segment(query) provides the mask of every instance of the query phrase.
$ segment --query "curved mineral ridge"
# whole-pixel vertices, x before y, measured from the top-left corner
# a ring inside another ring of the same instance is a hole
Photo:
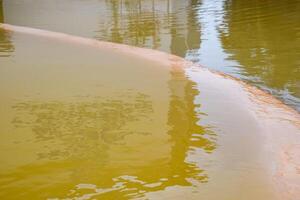
[[[21,68],[12,72],[2,64],[0,93],[4,110],[14,108],[5,116],[0,116],[0,122],[11,116],[16,129],[23,126],[31,129],[27,132],[35,133],[41,142],[49,140],[39,134],[54,126],[56,133],[68,135],[65,129],[75,126],[77,130],[94,131],[91,124],[90,129],[84,128],[71,117],[77,114],[86,119],[85,123],[93,123],[92,119],[102,112],[104,117],[119,122],[111,125],[121,127],[124,121],[121,114],[112,114],[102,108],[113,102],[116,108],[132,115],[126,115],[126,128],[122,131],[139,129],[145,136],[123,135],[119,133],[114,138],[107,135],[100,135],[107,145],[101,147],[109,161],[102,161],[106,165],[101,170],[111,170],[109,176],[93,170],[88,170],[84,176],[86,182],[77,183],[62,182],[70,175],[64,174],[55,176],[63,166],[72,172],[71,180],[76,180],[78,168],[79,163],[71,159],[87,156],[75,153],[77,149],[64,143],[63,147],[55,143],[58,139],[52,140],[54,149],[65,148],[64,155],[58,154],[58,168],[49,174],[54,183],[70,192],[60,191],[54,188],[49,191],[31,183],[44,184],[42,177],[54,164],[45,164],[30,153],[23,155],[30,161],[23,161],[19,158],[14,161],[5,158],[5,154],[0,154],[1,166],[0,196],[12,196],[19,192],[18,186],[30,183],[28,188],[22,186],[25,198],[29,196],[39,198],[43,191],[51,196],[41,196],[64,198],[71,197],[77,191],[81,194],[73,199],[87,199],[113,193],[106,198],[116,198],[116,191],[127,191],[132,198],[167,199],[200,199],[275,199],[296,200],[300,195],[300,118],[299,113],[268,94],[235,78],[203,68],[176,56],[157,51],[89,39],[37,29],[1,24],[0,28],[11,33],[17,43],[26,41],[23,49],[16,44],[16,53],[22,52],[14,58],[16,63],[24,62],[29,71],[25,71]],[[85,104],[83,100],[69,100],[70,95],[81,94],[91,96],[98,91],[102,84],[106,87],[100,91],[105,95],[99,98],[111,97],[117,99],[102,103]],[[46,76],[40,68],[27,61],[32,55],[30,51],[35,53],[40,64],[51,62],[51,69]],[[131,92],[119,97],[116,93],[120,94],[127,89],[137,94],[136,103],[121,103],[126,98],[131,98]],[[53,66],[60,66],[55,62],[70,63],[74,66],[74,75],[65,67],[61,69]],[[169,133],[163,137],[159,134],[151,137],[144,131],[159,132],[165,126]],[[39,149],[42,160],[53,158],[41,147],[34,147],[31,151]],[[107,181],[102,185],[91,177],[96,174]],[[33,96],[22,102],[11,100],[29,94]],[[1,137],[1,146],[8,151],[12,151],[5,143],[6,137]],[[164,161],[169,154],[177,156],[164,166]],[[185,142],[178,134],[192,132]],[[49,107],[49,112],[59,116],[60,120],[56,121],[46,112]],[[107,142],[114,140],[125,144],[126,148]],[[82,110],[94,108],[98,110],[89,114]],[[48,137],[59,137],[59,143],[69,138],[52,135]],[[36,121],[25,121],[31,115],[36,116]],[[178,153],[184,149],[182,160],[178,159]],[[142,196],[129,192],[138,189]],[[165,112],[168,116],[166,124],[162,116]],[[93,169],[94,162],[89,163],[84,162]],[[84,86],[91,86],[91,94]],[[34,96],[37,91],[42,93],[38,97]],[[127,183],[139,185],[132,188]],[[141,119],[147,115],[152,116],[145,120]],[[38,187],[35,192],[29,186]],[[107,129],[111,130],[111,126],[108,121]],[[88,158],[97,158],[87,153]],[[75,59],[65,61],[65,57]],[[200,141],[196,145],[190,141]],[[65,158],[68,153],[74,156]],[[53,78],[55,83],[48,84]],[[25,78],[17,74],[24,73]],[[93,86],[98,80],[99,86]],[[97,69],[97,62],[102,64]],[[43,116],[48,116],[45,123]],[[87,140],[88,145],[92,145],[91,141]],[[72,129],[71,134],[78,133]],[[80,146],[78,142],[73,141],[74,144]],[[85,61],[79,65],[80,59]],[[43,51],[36,51],[35,47]],[[49,120],[52,125],[48,126]]]

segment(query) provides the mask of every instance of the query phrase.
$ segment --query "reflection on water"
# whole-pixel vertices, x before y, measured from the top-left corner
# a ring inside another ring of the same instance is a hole
[[[0,57],[5,57],[10,56],[14,49],[12,48],[14,48],[11,41],[9,33],[4,31],[5,30],[0,29]],[[2,0],[0,0],[0,23],[3,23],[4,21],[3,9]]]
[[[253,1],[226,1],[224,5],[225,14],[224,21],[224,27],[220,29],[220,37],[224,50],[230,54],[229,60],[235,60],[239,62],[239,74],[252,83],[263,87],[276,95],[280,96],[286,100],[286,102],[299,108],[300,102],[300,47],[300,1],[275,1],[271,0],[263,1],[255,0]]]
[[[162,191],[167,188],[178,187],[186,188],[191,194],[195,189],[195,184],[200,185],[209,181],[209,174],[199,160],[200,156],[210,156],[216,148],[216,135],[210,128],[199,124],[204,113],[200,113],[201,105],[192,101],[199,92],[195,87],[195,83],[187,79],[183,71],[175,71],[159,64],[120,55],[118,60],[111,59],[111,52],[50,39],[11,32],[16,50],[13,57],[0,60],[0,92],[1,96],[0,115],[0,197],[7,199],[39,199],[54,198],[91,199],[95,198],[106,199],[120,199],[143,198],[150,192]],[[41,51],[46,47],[52,47],[47,51]],[[30,43],[31,51],[25,49]],[[122,76],[114,73],[121,72]]]
[[[3,9],[3,4],[2,0],[0,0],[0,23],[3,23],[4,22]]]
[[[169,186],[192,186],[190,179],[200,182],[206,182],[208,178],[205,172],[192,162],[187,161],[187,155],[201,149],[208,154],[215,149],[214,134],[207,129],[199,125],[199,119],[195,110],[200,105],[194,106],[193,100],[197,92],[193,87],[193,83],[183,79],[184,75],[175,73],[175,76],[182,76],[169,80],[170,92],[170,102],[167,123],[170,129],[165,131],[170,137],[171,151],[166,155],[155,155],[156,159],[144,157],[139,151],[143,152],[142,145],[153,133],[145,131],[139,131],[140,124],[134,122],[139,121],[143,123],[149,121],[148,117],[153,110],[148,95],[139,94],[131,97],[129,92],[125,102],[123,95],[116,99],[108,99],[96,98],[92,101],[82,101],[66,103],[62,102],[29,102],[17,103],[13,108],[15,116],[12,122],[16,131],[28,132],[33,134],[34,139],[16,139],[12,148],[32,143],[39,146],[36,152],[36,164],[22,165],[9,173],[2,171],[0,184],[2,189],[2,195],[14,197],[13,191],[21,192],[16,187],[22,184],[22,190],[26,191],[25,197],[29,196],[34,198],[49,197],[98,197],[110,199],[122,199],[142,197],[144,193],[161,190]],[[127,137],[132,134],[139,144],[131,144]],[[35,192],[29,187],[37,187],[34,181],[37,178],[40,185]],[[47,185],[48,177],[55,180],[56,185]],[[165,148],[154,143],[150,146],[163,149]],[[40,195],[41,191],[45,192],[45,195]],[[128,126],[132,122],[134,127]]]
[[[205,66],[225,72],[248,81],[270,92],[274,95],[282,99],[287,103],[299,109],[300,90],[299,85],[300,74],[299,69],[300,35],[300,1],[296,0],[274,1],[276,0],[261,1],[201,0],[168,0],[164,1],[150,0],[109,0],[101,1],[93,0],[83,1],[77,0],[51,1],[27,0],[29,1],[3,0],[3,10],[0,15],[4,17],[4,22],[13,24],[33,27],[62,32],[109,41],[156,49],[172,53],[200,63]],[[0,44],[8,46],[8,39],[1,40]],[[2,48],[1,53],[6,52],[8,48]]]
[[[14,47],[12,43],[11,38],[10,33],[3,31],[5,30],[0,29],[0,57],[7,57],[11,55],[12,55],[13,51],[14,51]]]
[[[167,69],[157,63],[132,58],[91,47],[0,30],[0,185],[0,197],[7,199],[34,199],[57,198],[90,199],[94,198],[115,199],[146,198],[149,193],[182,188],[190,194],[210,184],[209,195],[221,188],[235,188],[233,196],[247,193],[260,195],[255,187],[265,188],[267,184],[261,181],[256,156],[260,151],[256,145],[259,127],[251,114],[245,112],[236,102],[235,95],[222,95],[222,89],[213,86],[200,97],[199,93],[208,81],[203,75],[199,84],[187,79],[183,72]],[[290,104],[299,107],[299,1],[262,1],[191,0],[187,1],[175,0],[162,1],[150,0],[108,0],[104,1],[90,0],[85,1],[77,0],[23,0],[0,0],[0,18],[2,22],[40,28],[104,40],[163,50],[243,78],[278,95]],[[227,151],[217,152],[216,135],[211,128],[212,124],[220,128],[218,137],[225,138]],[[213,167],[201,161],[217,159]],[[212,116],[206,116],[199,102],[210,112]],[[229,113],[223,105],[231,109]],[[200,125],[204,120],[206,125]]]
[[[135,0],[131,1],[116,0],[112,1],[106,1],[105,5],[106,15],[107,19],[101,19],[108,23],[102,23],[95,37],[100,40],[106,40],[114,42],[123,43],[141,47],[145,47],[170,51],[172,53],[184,57],[188,50],[199,48],[200,44],[200,26],[196,19],[197,14],[195,9],[185,10],[185,7],[191,7],[196,6],[199,2],[199,0],[186,1],[163,1],[159,2],[155,1],[147,1]]]

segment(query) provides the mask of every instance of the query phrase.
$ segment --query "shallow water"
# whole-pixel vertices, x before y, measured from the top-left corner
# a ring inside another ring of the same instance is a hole
[[[0,199],[189,199],[224,200],[241,199],[245,200],[286,199],[279,195],[299,196],[300,186],[299,169],[300,119],[297,113],[265,94],[239,82],[195,66],[182,70],[186,63],[178,58],[150,51],[90,41],[65,35],[53,36],[36,31],[9,31],[0,28]],[[225,6],[208,7],[209,1],[185,3],[181,1],[170,3],[169,15],[166,19],[164,6],[151,10],[153,5],[160,4],[165,5],[165,1],[141,1],[141,8],[148,11],[137,13],[132,1],[41,1],[28,0],[24,1],[3,1],[0,19],[5,22],[41,28],[94,38],[154,48],[173,53],[207,65],[226,72],[241,76],[242,68],[219,64],[233,61],[227,58],[221,46],[209,44],[219,41],[213,25],[199,26],[201,20],[209,20],[212,24],[222,22],[206,15],[201,16],[200,7],[217,17],[220,13],[214,11]],[[285,91],[291,93],[293,87],[297,91],[298,73],[292,73],[288,76],[279,76],[288,79]],[[198,14],[188,14],[200,20],[184,18],[188,9]],[[296,99],[289,101],[285,93],[286,102],[293,102],[297,106]],[[206,34],[200,34],[199,30],[207,30]],[[203,48],[217,48],[203,52]],[[275,89],[266,83],[261,85]],[[154,24],[150,21],[154,19],[158,19]],[[297,55],[297,51],[287,54]],[[99,26],[105,29],[99,32]],[[110,28],[115,24],[117,29]],[[221,55],[217,57],[210,53]]]
[[[204,198],[213,200],[220,199],[279,199],[278,194],[298,195],[298,192],[279,192],[284,185],[285,191],[300,185],[297,173],[300,119],[297,113],[269,96],[237,81],[205,70],[172,56],[153,51],[97,42],[71,36],[20,28],[12,28],[7,30],[1,29],[2,34],[14,41],[14,55],[1,57],[0,80],[1,103],[0,108],[0,197],[6,199],[194,199]],[[281,156],[282,152],[289,157],[287,164]]]
[[[264,89],[299,110],[300,100],[300,22],[300,0],[269,0],[265,1],[255,0],[232,1],[228,0],[190,0],[186,1],[176,0],[92,0],[85,1],[77,0],[21,0],[1,0],[0,21],[11,24],[26,26],[67,33],[106,41],[110,41],[155,49],[175,54],[206,66],[238,77]],[[2,36],[0,42],[0,56],[13,55],[14,42]]]
[[[186,155],[194,147],[208,154],[215,149],[214,134],[207,127],[197,125],[198,118],[194,110],[197,106],[192,100],[197,92],[192,87],[192,83],[185,79],[182,73],[173,73],[164,66],[151,62],[147,63],[144,59],[134,58],[106,50],[52,40],[47,38],[7,33],[14,41],[15,52],[13,58],[7,57],[1,59],[1,112],[0,116],[1,128],[1,164],[0,168],[1,176],[0,186],[1,196],[7,199],[32,199],[76,197],[94,195],[101,198],[118,199],[143,196],[145,192],[156,191],[174,185],[190,186],[188,178],[203,182],[207,181],[207,174],[194,163],[186,160]],[[31,51],[26,50],[30,45]]]

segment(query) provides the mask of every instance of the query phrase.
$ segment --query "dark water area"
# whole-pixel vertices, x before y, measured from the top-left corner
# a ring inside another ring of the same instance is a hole
[[[190,0],[186,1],[174,0],[161,1],[155,0],[94,0],[82,1],[78,0],[50,1],[45,0],[41,1],[31,0],[22,1],[12,0],[1,0],[0,5],[0,22],[50,30],[103,40],[160,50],[181,56],[210,68],[238,77],[269,92],[295,108],[300,110],[300,1],[296,0],[286,1],[268,0],[264,1],[256,0],[251,1],[221,0]],[[8,56],[14,52],[14,45],[9,35],[0,32],[0,56]]]

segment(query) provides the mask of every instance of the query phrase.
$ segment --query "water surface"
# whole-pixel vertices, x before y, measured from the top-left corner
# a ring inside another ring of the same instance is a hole
[[[87,199],[95,196],[107,199],[122,199],[143,197],[146,192],[161,190],[169,186],[191,186],[190,178],[205,183],[208,178],[204,170],[195,163],[187,160],[187,154],[200,150],[209,155],[216,147],[214,133],[207,127],[199,125],[199,117],[195,109],[198,105],[193,103],[193,99],[197,92],[193,87],[193,83],[187,80],[182,72],[173,71],[158,63],[145,61],[136,57],[125,56],[119,53],[61,41],[5,31],[4,35],[14,40],[14,56],[1,58],[0,80],[1,102],[0,110],[1,136],[0,196],[6,199],[16,199],[77,198]],[[26,49],[30,46],[31,50]]]
[[[176,0],[92,0],[85,1],[77,0],[26,0],[22,1],[14,0],[1,0],[0,20],[7,23],[32,27],[61,32],[108,41],[161,50],[170,53],[181,56],[210,68],[230,74],[247,81],[271,93],[293,107],[299,110],[300,100],[300,60],[300,2],[296,0],[268,0],[264,1],[256,0],[251,1],[245,0],[240,1],[232,0],[190,0],[186,1]],[[0,42],[1,55],[6,55],[13,50],[14,43],[4,38]]]
[[[299,159],[299,115],[264,93],[240,82],[195,66],[186,67],[187,63],[176,57],[148,50],[97,42],[60,34],[20,28],[0,29],[0,198],[5,199],[190,199],[223,200],[242,199],[247,200],[286,199],[300,196]],[[155,49],[171,53],[242,78],[271,92],[293,106],[298,107],[299,87],[299,45],[298,2],[259,1],[238,3],[231,1],[103,1],[47,1],[24,0],[20,1],[0,1],[0,20],[7,23],[40,28],[76,35]],[[284,42],[278,43],[284,37]]]
[[[243,199],[283,199],[296,197],[300,194],[294,188],[300,187],[298,170],[299,162],[299,141],[300,118],[298,113],[265,93],[236,80],[198,67],[178,57],[151,50],[141,49],[40,30],[2,25],[1,31],[8,41],[14,41],[14,56],[3,56],[0,61],[0,92],[1,96],[0,113],[0,197],[7,199],[187,199],[204,198],[212,200],[221,199],[227,200],[243,197]]]

